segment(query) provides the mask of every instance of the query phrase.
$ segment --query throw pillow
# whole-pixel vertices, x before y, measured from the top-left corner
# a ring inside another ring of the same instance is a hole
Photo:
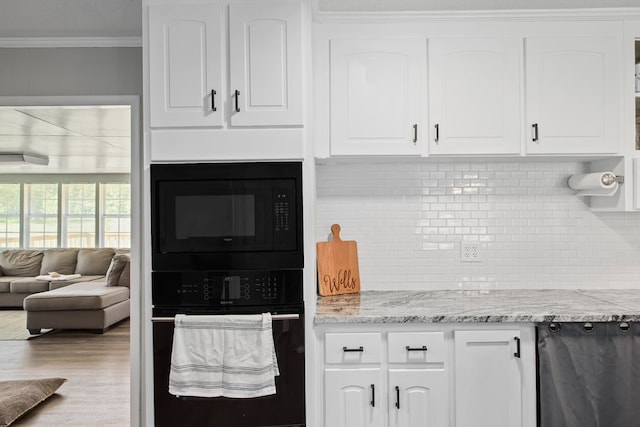
[[[107,286],[118,286],[118,283],[125,267],[129,261],[129,257],[126,255],[116,254],[112,259],[111,263],[108,269],[106,274],[106,278]]]
[[[67,380],[63,378],[47,378],[38,380],[24,380],[0,381],[0,426],[8,426],[21,416],[38,405],[53,394]]]
[[[76,264],[78,252],[78,248],[51,248],[44,251],[44,254],[40,271],[40,275],[46,275],[51,272],[56,272],[62,274],[73,274],[76,268]]]
[[[130,261],[128,261],[125,266],[120,276],[120,278],[118,282],[118,286],[129,287],[130,287]]]
[[[3,274],[7,276],[34,277],[40,275],[40,267],[43,256],[43,252],[39,250],[24,250],[19,249],[15,250],[5,250],[0,253],[0,268],[2,268]]]
[[[83,275],[105,275],[109,267],[115,252],[113,248],[84,248],[79,250],[77,260],[75,273]]]

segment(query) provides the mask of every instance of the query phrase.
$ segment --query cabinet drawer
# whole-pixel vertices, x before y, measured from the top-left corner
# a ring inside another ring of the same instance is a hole
[[[444,362],[445,358],[444,332],[416,332],[414,333],[389,333],[388,338],[389,363],[439,363]]]
[[[325,363],[379,363],[381,360],[381,333],[327,333],[325,336]]]

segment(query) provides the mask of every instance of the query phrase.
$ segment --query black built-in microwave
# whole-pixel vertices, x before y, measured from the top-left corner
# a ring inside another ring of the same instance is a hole
[[[151,191],[152,267],[153,271],[236,270],[250,270],[299,269],[303,267],[302,198],[302,164],[298,162],[254,162],[250,163],[216,163],[154,164],[150,165]]]

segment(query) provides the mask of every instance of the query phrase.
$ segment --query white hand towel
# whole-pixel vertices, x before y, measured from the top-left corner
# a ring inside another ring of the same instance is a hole
[[[270,313],[254,315],[190,316],[176,314],[169,382],[169,393],[178,396],[250,398],[275,394],[275,378],[279,373],[272,332],[272,319]]]

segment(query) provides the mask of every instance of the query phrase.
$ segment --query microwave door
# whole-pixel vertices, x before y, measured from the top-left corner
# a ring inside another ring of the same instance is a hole
[[[166,200],[162,235],[163,253],[177,252],[262,251],[271,249],[273,245],[273,215],[271,207],[271,192],[269,188],[265,188],[264,183],[250,182],[227,184],[216,182],[202,181],[188,186],[175,184],[174,192],[165,192]]]

